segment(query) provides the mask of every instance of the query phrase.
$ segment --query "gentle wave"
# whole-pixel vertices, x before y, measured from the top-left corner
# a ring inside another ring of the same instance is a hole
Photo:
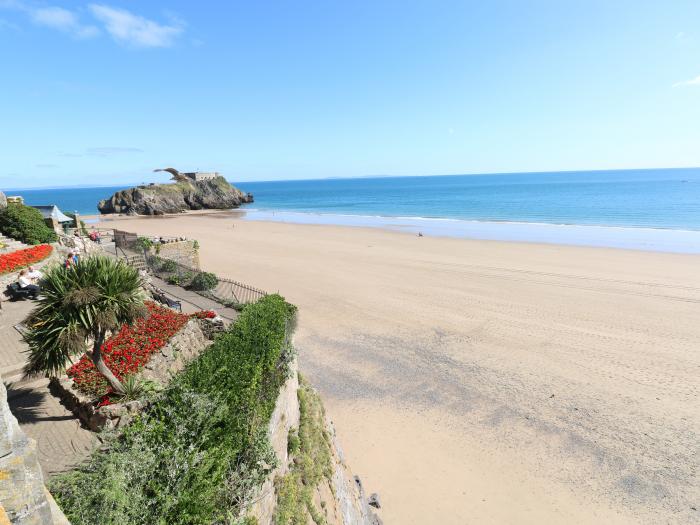
[[[700,253],[700,231],[680,229],[569,224],[558,224],[512,221],[485,221],[422,217],[339,214],[269,210],[250,208],[243,210],[244,220],[378,228],[415,234],[483,240],[511,241],[630,249],[693,254]]]

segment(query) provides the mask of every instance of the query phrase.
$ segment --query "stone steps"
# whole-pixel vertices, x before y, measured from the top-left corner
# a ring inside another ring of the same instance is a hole
[[[138,270],[143,271],[147,271],[148,267],[144,256],[139,254],[127,257],[127,263]]]

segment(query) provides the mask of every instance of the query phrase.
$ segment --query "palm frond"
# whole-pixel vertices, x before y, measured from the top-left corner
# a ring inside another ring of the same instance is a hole
[[[120,261],[103,256],[91,256],[70,267],[54,266],[47,271],[42,281],[42,294],[37,305],[26,320],[28,330],[24,337],[29,347],[29,357],[25,372],[29,375],[44,373],[51,375],[57,375],[63,372],[69,359],[84,352],[89,339],[97,334],[112,330],[121,324],[132,322],[138,312],[142,312],[144,296],[141,279],[137,270]]]

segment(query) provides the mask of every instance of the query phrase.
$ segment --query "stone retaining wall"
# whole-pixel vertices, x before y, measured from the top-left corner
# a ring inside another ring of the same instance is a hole
[[[257,518],[260,524],[271,524],[276,505],[276,494],[274,488],[274,479],[279,476],[283,476],[289,471],[288,436],[291,427],[299,428],[300,414],[297,393],[299,386],[296,361],[292,366],[292,375],[283,386],[277,399],[275,407],[268,426],[268,431],[270,442],[279,461],[279,466],[270,474],[260,490],[260,494],[253,506],[249,509],[249,513]]]
[[[182,241],[171,241],[161,244],[155,245],[157,246],[151,249],[151,253],[155,254],[162,258],[172,260],[184,266],[196,269],[200,269],[199,252],[197,246],[197,241],[191,240],[184,240]]]

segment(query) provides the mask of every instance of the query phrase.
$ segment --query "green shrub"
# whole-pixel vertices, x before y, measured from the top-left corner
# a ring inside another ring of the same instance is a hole
[[[267,437],[267,427],[281,386],[289,373],[280,363],[289,341],[288,330],[294,311],[279,295],[273,295],[247,307],[234,324],[198,357],[187,366],[156,399],[148,411],[135,418],[120,438],[109,438],[106,451],[96,453],[78,470],[54,477],[50,488],[67,517],[74,525],[104,523],[123,525],[134,523],[167,524],[255,523],[243,517],[255,492],[275,467],[276,459]]]
[[[159,270],[163,272],[175,272],[177,269],[177,265],[175,261],[168,259],[160,259],[161,263],[160,268]]]
[[[148,250],[154,245],[153,241],[149,238],[140,236],[141,237],[138,237],[135,243],[137,247],[141,248],[143,250]]]
[[[212,289],[216,287],[218,283],[218,279],[216,275],[212,273],[208,272],[200,272],[195,275],[190,285],[193,290],[202,291],[207,291]]]
[[[186,272],[182,274],[174,274],[168,277],[166,281],[170,284],[181,286],[186,286],[191,282],[193,278],[193,274],[190,272]]]
[[[25,243],[33,245],[54,242],[57,238],[56,233],[45,224],[42,214],[37,209],[17,203],[11,203],[5,208],[0,210],[0,232],[7,236]]]
[[[294,455],[298,453],[300,449],[300,441],[297,430],[296,428],[290,428],[288,435],[288,442],[287,449],[289,454]]]

